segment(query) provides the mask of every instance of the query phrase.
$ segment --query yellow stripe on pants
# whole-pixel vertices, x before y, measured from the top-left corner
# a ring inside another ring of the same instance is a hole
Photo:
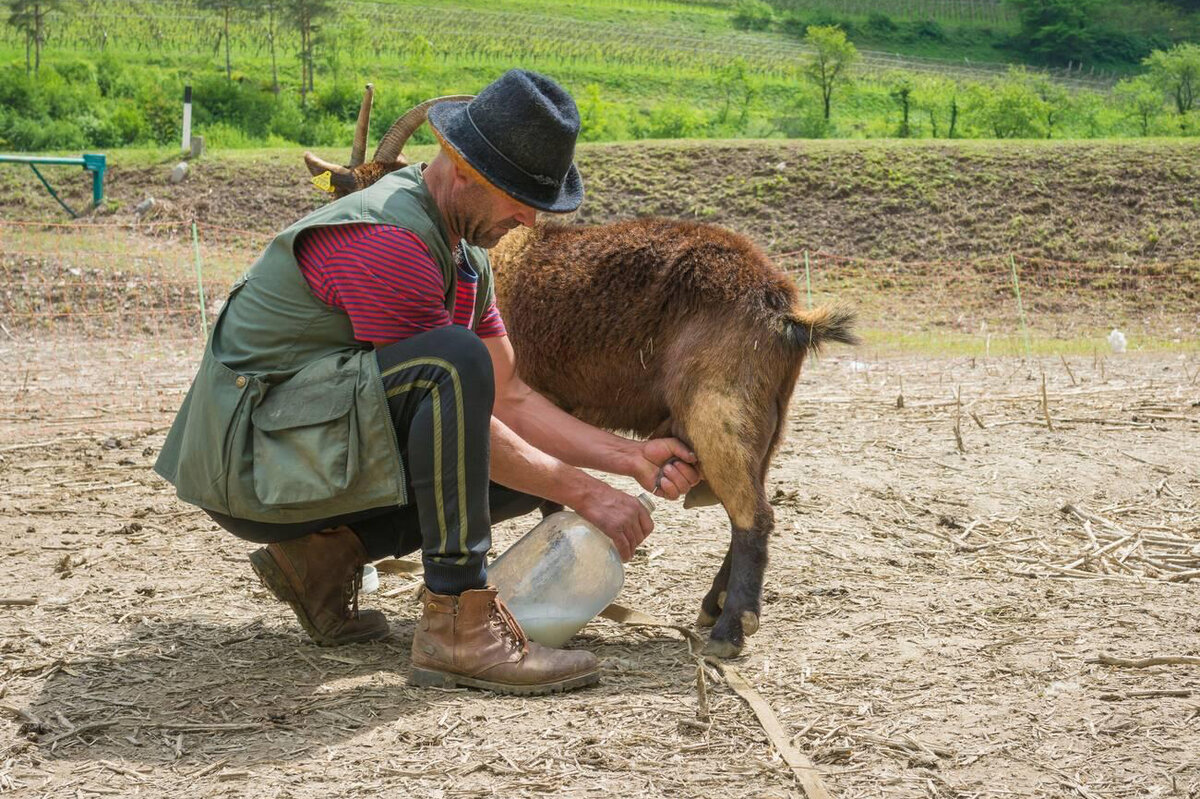
[[[407,368],[419,366],[432,366],[444,369],[450,375],[454,390],[455,406],[457,417],[457,476],[459,547],[463,554],[457,565],[464,565],[467,561],[467,517],[465,483],[465,430],[461,380],[457,371],[451,363],[443,359],[430,357],[407,360],[380,373],[383,379]],[[415,386],[430,389],[434,395],[435,471],[435,490],[437,497],[438,517],[441,543],[440,554],[446,555],[447,533],[444,516],[444,499],[442,491],[440,397],[435,382],[420,379],[387,391],[386,396],[390,398],[411,389]]]

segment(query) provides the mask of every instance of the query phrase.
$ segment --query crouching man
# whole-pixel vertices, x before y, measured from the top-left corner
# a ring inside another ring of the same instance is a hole
[[[382,638],[390,631],[382,613],[357,608],[361,568],[366,562],[421,550],[425,569],[424,608],[411,645],[415,682],[448,686],[464,685],[511,693],[543,693],[588,685],[598,680],[598,660],[589,652],[545,648],[529,641],[486,580],[491,523],[531,511],[547,500],[573,508],[607,533],[625,560],[652,530],[651,518],[636,500],[581,471],[580,466],[634,477],[644,487],[674,500],[698,482],[694,456],[678,439],[631,441],[588,426],[563,412],[521,382],[494,298],[487,252],[513,227],[534,224],[536,211],[565,212],[579,207],[584,189],[572,157],[580,120],[574,101],[557,83],[535,73],[513,70],[490,84],[473,101],[439,103],[428,114],[441,148],[432,162],[404,168],[303,218],[277,236],[231,293],[209,339],[201,364],[155,466],[183,500],[201,507],[229,533],[264,546],[249,556],[255,572],[277,598],[290,604],[304,629],[320,645],[334,645]]]

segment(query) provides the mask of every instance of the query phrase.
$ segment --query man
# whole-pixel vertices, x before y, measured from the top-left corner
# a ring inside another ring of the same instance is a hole
[[[588,426],[558,409],[521,382],[493,295],[487,250],[518,225],[533,225],[537,211],[570,212],[582,202],[582,183],[572,158],[580,121],[575,103],[563,89],[545,76],[514,69],[484,89],[473,101],[439,103],[428,116],[442,149],[429,165],[408,166],[307,216],[277,236],[231,293],[209,340],[201,365],[155,467],[184,500],[204,508],[223,528],[244,539],[268,545],[250,555],[256,574],[278,599],[290,603],[305,630],[320,644],[331,645],[382,638],[389,630],[382,613],[357,609],[362,564],[421,549],[425,568],[423,614],[413,638],[414,678],[424,684],[473,686],[509,693],[543,693],[585,686],[598,680],[598,661],[592,653],[544,648],[530,641],[485,580],[491,522],[528,512],[546,500],[571,507],[606,533],[626,561],[653,527],[641,503],[581,471],[580,466],[634,477],[643,486],[674,500],[699,481],[694,456],[678,439],[631,441]]]

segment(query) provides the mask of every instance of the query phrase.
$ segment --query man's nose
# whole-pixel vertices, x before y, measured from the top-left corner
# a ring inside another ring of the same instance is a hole
[[[537,211],[533,208],[522,204],[519,207],[517,212],[514,216],[517,221],[521,224],[532,227],[536,220]]]

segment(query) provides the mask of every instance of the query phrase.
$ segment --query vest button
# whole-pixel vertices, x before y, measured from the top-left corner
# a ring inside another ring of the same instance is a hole
[[[247,378],[244,376],[238,376],[235,381],[235,385],[239,388],[244,388],[247,383]]]

